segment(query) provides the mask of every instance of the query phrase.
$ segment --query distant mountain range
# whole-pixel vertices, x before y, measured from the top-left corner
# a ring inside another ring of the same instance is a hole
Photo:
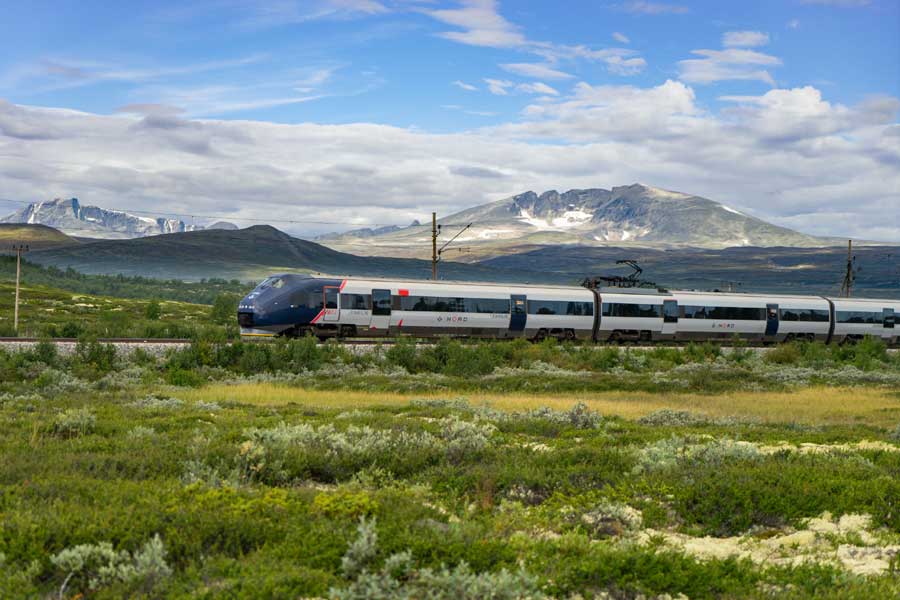
[[[363,238],[371,238],[397,232],[412,227],[417,227],[421,226],[420,221],[414,220],[410,225],[406,227],[395,225],[390,225],[373,228],[365,228],[357,229],[341,233],[330,233],[317,236],[313,239],[317,241],[322,241],[344,237]]]
[[[119,240],[74,240],[47,226],[27,225],[0,225],[0,241],[19,242],[29,239],[32,249],[25,258],[33,262],[92,273],[139,275],[164,279],[192,280],[215,277],[255,282],[272,273],[286,271],[343,275],[430,278],[430,261],[414,259],[356,256],[293,237],[270,226],[261,225],[238,230],[206,230]],[[725,249],[667,248],[561,245],[535,248],[521,253],[504,255],[471,264],[443,260],[438,268],[441,279],[558,284],[576,284],[586,277],[625,273],[615,260],[626,258],[639,260],[644,269],[644,277],[664,286],[706,289],[733,287],[742,291],[823,294],[836,294],[846,263],[846,249],[837,246],[814,248],[779,247],[773,248],[738,247]],[[860,268],[855,285],[855,296],[900,297],[900,247],[863,245],[853,248]]]
[[[204,227],[187,224],[182,220],[159,217],[140,216],[120,211],[109,210],[95,206],[82,205],[77,198],[63,199],[58,198],[51,201],[32,203],[21,210],[1,219],[0,223],[18,223],[47,225],[72,236],[107,239],[122,239],[199,230]],[[220,221],[208,227],[214,229],[237,229],[236,225]]]
[[[697,196],[636,184],[610,189],[576,189],[563,193],[548,191],[539,195],[531,191],[462,211],[439,220],[448,235],[469,223],[473,226],[456,240],[455,246],[469,246],[474,260],[529,248],[558,245],[680,247],[722,248],[740,246],[769,247],[775,246],[812,247],[834,245],[835,241],[804,234],[768,223],[720,203]],[[321,238],[324,243],[336,249],[364,254],[403,256],[427,254],[430,241],[430,226],[411,226],[378,234],[361,236],[354,232]]]

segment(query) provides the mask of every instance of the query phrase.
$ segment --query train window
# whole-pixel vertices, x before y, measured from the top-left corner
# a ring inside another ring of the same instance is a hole
[[[780,310],[780,321],[806,322],[828,322],[830,319],[828,310],[808,309],[789,308]]]
[[[272,287],[279,288],[283,287],[284,283],[283,279],[279,277],[268,277],[256,286],[255,290],[260,291]]]
[[[510,303],[509,299],[494,299],[472,298],[465,298],[465,312],[476,313],[510,313]]]
[[[514,298],[512,306],[512,314],[526,314],[526,301],[524,297],[520,298],[516,297],[518,298]]]
[[[527,300],[528,314],[541,315],[593,316],[593,302],[562,301],[540,300],[532,300]]]
[[[389,290],[372,290],[372,312],[373,316],[383,316],[391,314],[391,294]]]
[[[885,308],[883,316],[883,324],[885,328],[894,328],[896,320],[894,309],[890,308]]]
[[[567,311],[566,315],[575,316],[593,316],[593,308],[594,310],[593,302],[568,302]]]
[[[528,314],[541,315],[566,315],[568,302],[564,301],[536,300],[528,299],[527,304]]]
[[[621,303],[603,303],[602,308],[602,315],[606,317],[619,317],[658,318],[662,316],[662,305]]]
[[[359,310],[371,310],[372,304],[371,295],[365,294],[352,294],[342,293],[340,296],[340,304],[342,309]]]
[[[306,303],[308,307],[313,309],[320,310],[325,307],[324,302],[323,294],[323,290],[321,288],[310,291],[307,295],[307,299]]]
[[[683,306],[681,309],[681,317],[687,319],[705,319],[728,320],[766,320],[766,309],[753,307],[726,307],[704,306]]]
[[[836,311],[835,316],[837,323],[848,324],[882,324],[883,312],[857,311]]]
[[[663,315],[665,323],[677,323],[679,318],[679,309],[676,301],[666,300],[663,304]]]

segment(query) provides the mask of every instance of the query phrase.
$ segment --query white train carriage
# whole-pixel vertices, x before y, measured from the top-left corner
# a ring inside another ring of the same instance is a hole
[[[778,316],[778,326],[775,338],[778,341],[828,341],[831,329],[830,303],[827,299],[819,297],[799,296],[770,296],[768,302],[777,304]]]
[[[772,297],[747,294],[710,293],[683,291],[676,291],[671,293],[678,307],[678,316],[675,339],[686,341],[722,340],[737,337],[752,341],[775,341],[778,333],[778,303],[773,301]]]
[[[533,286],[517,286],[493,284],[411,280],[344,279],[330,300],[326,289],[326,308],[322,317],[316,324],[320,333],[334,332],[343,335],[377,336],[406,335],[421,337],[440,336],[505,338],[524,337],[530,338],[555,337],[562,339],[592,339],[594,323],[594,293],[581,287]]]
[[[833,341],[842,342],[859,340],[868,335],[881,338],[890,343],[896,341],[898,334],[896,326],[896,316],[900,311],[900,306],[895,301],[863,299],[831,298],[834,308],[834,320]]]
[[[671,295],[660,293],[649,293],[645,290],[632,293],[622,289],[614,292],[602,290],[599,295],[601,309],[596,340],[601,341],[610,341],[614,342],[630,340],[649,341],[659,339],[672,339],[676,333],[675,324],[671,317],[673,304]]]

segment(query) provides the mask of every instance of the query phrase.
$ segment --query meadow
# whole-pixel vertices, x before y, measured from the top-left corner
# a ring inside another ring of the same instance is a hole
[[[700,346],[646,350],[526,343],[462,344],[449,340],[422,347],[409,341],[365,353],[308,339],[268,344],[222,344],[205,340],[159,356],[137,351],[123,357],[110,346],[84,339],[72,356],[62,356],[46,341],[27,351],[0,353],[0,597],[19,598],[700,598],[892,598],[900,592],[900,359],[873,339],[854,346],[789,345],[761,354],[749,349]]]

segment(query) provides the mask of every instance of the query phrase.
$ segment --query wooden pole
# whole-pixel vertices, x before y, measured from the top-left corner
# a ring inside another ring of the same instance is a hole
[[[17,255],[16,273],[15,302],[14,307],[14,330],[18,335],[19,307],[20,290],[21,268],[21,257],[22,253],[28,251],[28,245],[17,245],[13,247]]]

